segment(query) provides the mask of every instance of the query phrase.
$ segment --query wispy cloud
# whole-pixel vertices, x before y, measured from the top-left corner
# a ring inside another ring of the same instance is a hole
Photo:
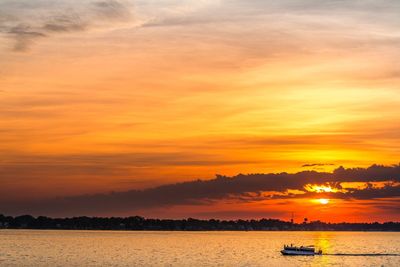
[[[303,164],[302,167],[317,167],[330,166],[334,166],[334,164],[328,163],[313,163],[309,164]]]
[[[0,32],[14,39],[14,51],[25,51],[40,37],[50,37],[56,34],[77,32],[82,31],[88,31],[92,29],[106,29],[113,28],[122,23],[130,23],[129,27],[145,26],[153,24],[160,24],[167,25],[169,20],[182,19],[205,6],[214,5],[219,2],[206,0],[200,1],[166,1],[116,0],[85,0],[78,2],[63,0],[56,1],[44,0],[22,0],[16,1],[6,0],[0,3]],[[25,30],[16,31],[15,29],[23,29]]]
[[[15,51],[26,51],[31,43],[33,43],[35,39],[46,37],[46,34],[43,32],[37,31],[29,26],[21,24],[11,28],[8,32],[8,34],[12,35],[15,39],[15,43],[14,48]]]
[[[104,0],[102,1],[93,2],[93,9],[95,12],[95,14],[101,18],[107,18],[113,20],[127,20],[132,19],[133,14],[131,9],[132,5],[130,8],[126,1],[124,2],[116,0]]]
[[[46,31],[47,32],[67,32],[80,31],[84,30],[87,26],[87,23],[86,23],[82,21],[81,20],[80,16],[76,15],[60,15],[47,19],[49,20],[43,24],[42,30]]]
[[[0,4],[0,32],[14,39],[14,50],[19,52],[28,50],[30,45],[40,38],[53,36],[54,34],[77,32],[99,27],[104,28],[112,27],[114,22],[125,22],[133,20],[133,6],[132,1],[124,0],[104,0],[102,1],[90,0],[81,1],[78,6],[75,2],[62,0],[56,2],[48,1],[27,1],[23,0],[18,2],[6,1]]]

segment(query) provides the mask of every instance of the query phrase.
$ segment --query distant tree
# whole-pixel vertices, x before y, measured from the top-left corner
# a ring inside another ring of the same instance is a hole
[[[0,214],[0,228],[19,229],[64,229],[87,230],[165,230],[169,231],[178,230],[200,231],[225,230],[239,231],[266,230],[296,230],[319,231],[323,230],[330,231],[400,231],[400,222],[372,223],[326,223],[319,221],[313,221],[309,222],[305,217],[303,223],[295,223],[273,219],[249,220],[217,220],[213,219],[207,220],[202,220],[191,218],[181,220],[159,219],[147,219],[142,217],[136,216],[124,218],[116,217],[92,217],[52,218],[41,216],[36,218],[29,215],[17,216],[18,217],[5,216]]]

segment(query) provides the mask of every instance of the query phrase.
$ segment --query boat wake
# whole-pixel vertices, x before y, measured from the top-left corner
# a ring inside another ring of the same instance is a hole
[[[353,253],[325,253],[321,255],[338,256],[400,256],[400,254],[390,253],[359,253],[361,254]]]

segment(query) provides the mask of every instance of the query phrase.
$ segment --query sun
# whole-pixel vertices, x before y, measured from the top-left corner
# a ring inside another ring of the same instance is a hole
[[[318,202],[321,204],[325,205],[329,203],[329,199],[328,199],[320,198],[322,199],[318,199]]]

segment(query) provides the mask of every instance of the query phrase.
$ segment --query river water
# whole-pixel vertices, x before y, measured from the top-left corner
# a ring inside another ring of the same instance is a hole
[[[333,266],[400,266],[400,233],[386,232],[222,232],[152,232],[116,231],[65,231],[15,230],[0,230],[0,266],[192,266]],[[282,256],[280,252],[283,245],[291,243],[298,245],[314,245],[328,255],[316,256]]]

